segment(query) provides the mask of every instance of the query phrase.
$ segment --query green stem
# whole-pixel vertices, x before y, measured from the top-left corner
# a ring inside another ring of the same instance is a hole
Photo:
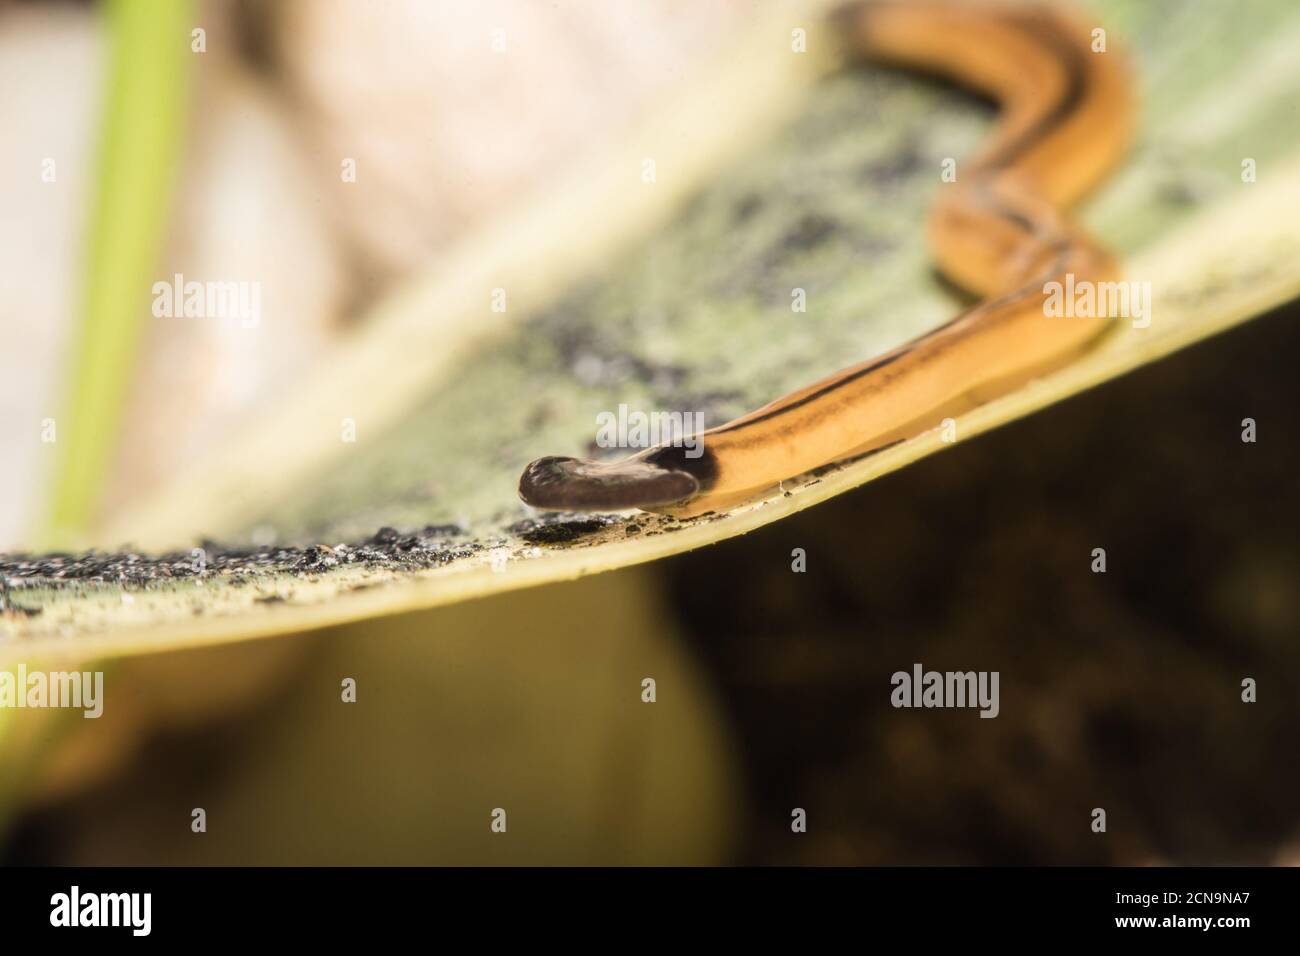
[[[89,223],[87,261],[81,298],[82,314],[61,417],[57,422],[58,455],[46,526],[38,536],[47,547],[75,542],[93,520],[122,418],[133,357],[150,308],[151,271],[155,269],[167,221],[186,112],[189,66],[192,31],[196,26],[192,0],[109,0],[105,8],[110,45],[110,63],[96,186]]]

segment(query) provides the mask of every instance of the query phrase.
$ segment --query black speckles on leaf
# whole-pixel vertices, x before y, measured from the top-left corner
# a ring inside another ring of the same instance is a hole
[[[586,515],[576,518],[561,515],[540,519],[527,519],[511,525],[507,530],[518,535],[529,544],[558,544],[567,543],[604,529],[618,520],[607,516],[592,516]]]

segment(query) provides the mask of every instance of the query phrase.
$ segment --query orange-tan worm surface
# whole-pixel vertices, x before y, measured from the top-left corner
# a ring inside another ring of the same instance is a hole
[[[530,463],[519,480],[523,501],[538,508],[581,511],[648,510],[685,517],[720,510],[825,464],[865,453],[937,426],[941,418],[973,407],[1071,360],[1103,332],[1111,317],[1051,317],[1044,307],[1048,283],[1111,281],[1118,265],[1062,215],[1073,204],[1119,160],[1127,144],[1132,116],[1131,81],[1123,59],[1114,51],[1094,52],[1090,27],[1056,7],[897,0],[851,4],[832,18],[850,57],[914,68],[950,78],[997,101],[1002,109],[996,132],[978,155],[962,165],[956,182],[943,184],[929,217],[928,240],[939,268],[948,278],[983,301],[921,338],[798,390],[740,418],[696,436],[694,458],[681,445],[654,446],[618,463],[549,456]]]

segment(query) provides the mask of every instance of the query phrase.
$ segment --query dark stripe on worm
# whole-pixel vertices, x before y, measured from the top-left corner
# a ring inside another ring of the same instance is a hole
[[[1066,88],[1051,110],[1047,111],[1033,124],[1012,140],[1001,145],[980,163],[985,169],[1004,168],[1014,163],[1018,157],[1042,139],[1077,109],[1087,88],[1086,75],[1087,69],[1076,48],[1061,31],[1059,25],[1034,12],[1026,14],[1012,14],[1008,18],[1051,48],[1066,72]]]

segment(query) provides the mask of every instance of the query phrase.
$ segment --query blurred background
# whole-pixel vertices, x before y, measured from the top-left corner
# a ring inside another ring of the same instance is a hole
[[[655,564],[460,605],[270,640],[104,663],[113,704],[97,722],[10,711],[0,723],[0,858],[9,863],[171,864],[494,863],[1300,863],[1297,781],[1300,492],[1296,491],[1297,311],[1293,305],[1104,387],[755,533]],[[299,0],[155,4],[0,1],[0,190],[0,409],[0,551],[29,547],[49,530],[138,503],[284,396],[376,299],[582,153],[618,138],[649,103],[720,49],[756,7],[751,2],[448,3]],[[254,341],[229,323],[173,323],[112,305],[119,273],[173,274],[259,275],[264,307],[282,317]],[[888,707],[889,675],[918,661],[932,668],[1000,670],[1002,716],[896,711]],[[115,109],[112,58],[136,50],[147,107],[133,141],[153,144],[138,156],[104,138]],[[33,434],[63,407],[108,398],[72,474]],[[122,211],[95,191],[108,156],[157,199]],[[122,382],[86,382],[86,355],[120,348]],[[186,65],[151,58],[150,29],[182,30]],[[504,23],[521,56],[481,56]],[[509,811],[508,840],[488,830],[495,807]],[[1240,442],[1243,417],[1261,422],[1258,443]],[[1242,678],[1259,681],[1259,703],[1241,703]],[[358,703],[340,704],[340,680],[357,680]],[[1089,571],[1092,548],[1107,548],[1107,574]],[[1091,833],[1089,813],[1106,807],[1109,832]],[[808,573],[790,573],[791,549],[807,551]],[[808,811],[808,833],[790,832],[792,809]],[[208,811],[208,833],[191,832],[194,807]],[[653,707],[639,698],[648,675],[659,688]],[[347,182],[347,158],[366,174]]]

